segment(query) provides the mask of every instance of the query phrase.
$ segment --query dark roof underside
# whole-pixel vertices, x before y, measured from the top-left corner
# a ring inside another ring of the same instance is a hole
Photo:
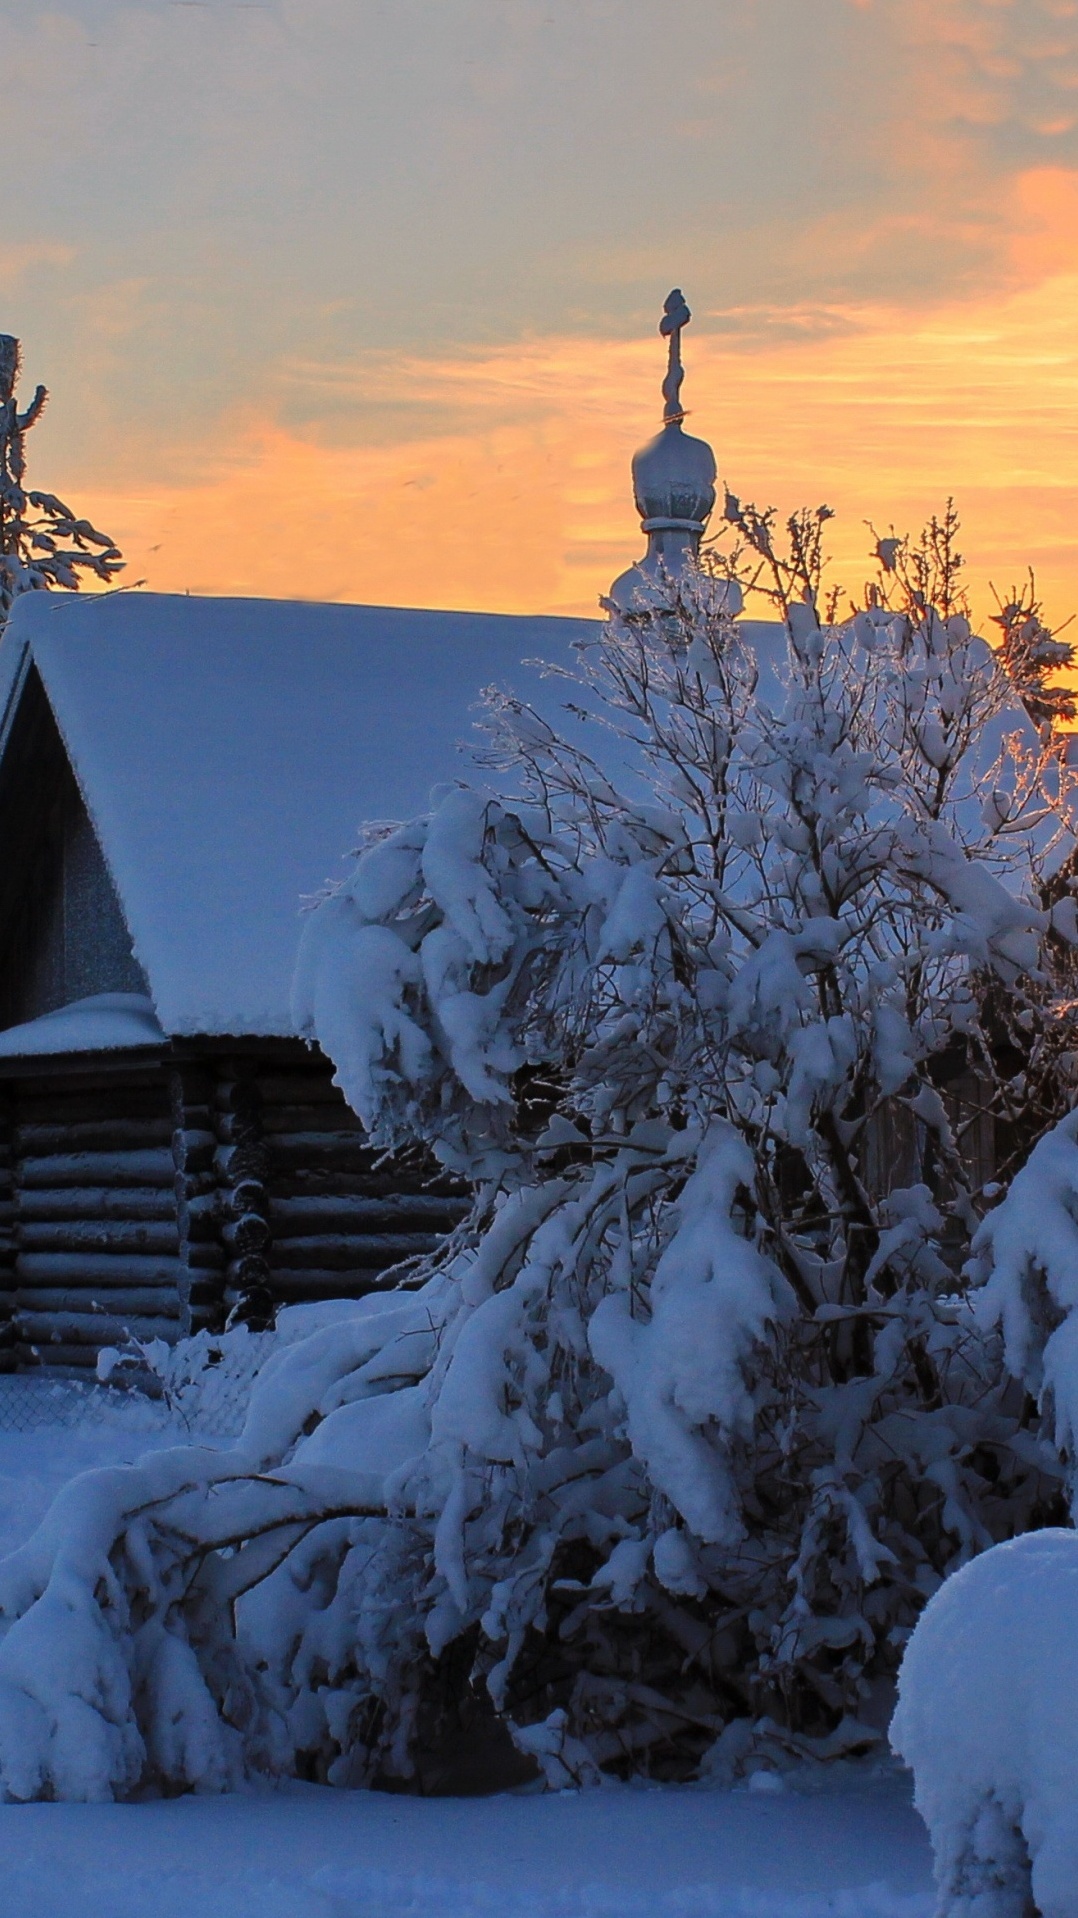
[[[107,992],[146,992],[146,980],[136,960],[119,901],[38,674],[33,668],[27,677],[0,770],[0,1028],[23,1022],[92,994]]]

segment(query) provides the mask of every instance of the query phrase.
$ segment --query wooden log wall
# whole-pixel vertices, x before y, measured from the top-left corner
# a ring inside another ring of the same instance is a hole
[[[80,1075],[58,1083],[52,1078],[26,1082],[17,1089],[13,1127],[15,1207],[14,1286],[15,1353],[19,1367],[42,1364],[93,1371],[100,1346],[121,1342],[125,1326],[140,1338],[178,1338],[183,1324],[183,1273],[178,1230],[172,1117],[167,1079],[159,1074],[145,1078]]]
[[[430,1251],[467,1209],[458,1187],[432,1176],[432,1168],[388,1163],[368,1147],[359,1122],[332,1081],[329,1068],[315,1057],[301,1054],[293,1065],[277,1061],[258,1070],[252,1084],[258,1100],[269,1234],[263,1249],[275,1304],[353,1296],[369,1288],[386,1269],[410,1257]]]
[[[424,1168],[383,1162],[371,1150],[324,1063],[297,1046],[272,1056],[193,1057],[145,1070],[43,1076],[0,1087],[0,1370],[41,1366],[92,1372],[100,1347],[122,1342],[125,1327],[140,1338],[174,1339],[203,1327],[217,1331],[233,1313],[257,1328],[269,1324],[278,1304],[360,1295],[391,1265],[429,1250],[462,1216],[466,1203],[459,1191]]]
[[[0,1084],[0,1373],[15,1371],[17,1362],[15,1347],[15,1197],[14,1178],[13,1105],[10,1088]]]
[[[169,1079],[178,1255],[180,1262],[179,1295],[179,1323],[184,1334],[221,1328],[224,1311],[226,1253],[221,1238],[221,1200],[217,1162],[216,1106],[216,1072],[209,1063],[196,1061],[176,1067]]]
[[[254,1061],[226,1061],[216,1089],[217,1170],[223,1220],[222,1235],[227,1255],[224,1296],[228,1312],[239,1314],[255,1331],[272,1324],[275,1304],[269,1255],[271,1237],[268,1157],[262,1127],[262,1096]]]

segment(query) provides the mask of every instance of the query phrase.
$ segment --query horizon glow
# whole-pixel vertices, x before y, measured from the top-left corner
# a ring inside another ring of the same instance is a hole
[[[656,325],[669,286],[683,285],[695,317],[683,340],[690,429],[710,440],[731,490],[784,512],[825,501],[835,508],[833,577],[855,590],[869,571],[866,520],[910,532],[955,495],[977,615],[1033,565],[1051,625],[1078,606],[1078,5],[1065,0],[670,0],[662,10],[614,0],[269,0],[265,3],[72,0],[46,11],[3,3],[12,146],[25,160],[16,237],[0,240],[0,328],[23,338],[26,387],[44,380],[53,403],[29,442],[31,482],[58,491],[120,542],[132,580],[156,590],[256,594],[513,611],[591,613],[613,576],[643,549],[628,482],[631,453],[658,425],[664,356]]]

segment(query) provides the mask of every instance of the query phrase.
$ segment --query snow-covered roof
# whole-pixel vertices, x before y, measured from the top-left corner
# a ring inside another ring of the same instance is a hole
[[[476,700],[487,683],[505,684],[552,711],[560,697],[527,660],[571,664],[573,643],[595,632],[590,620],[122,593],[80,599],[34,593],[18,600],[0,646],[0,754],[31,662],[40,676],[114,881],[160,1025],[167,1034],[289,1034],[289,996],[303,901],[336,877],[364,819],[400,818],[424,809],[432,788],[467,769],[457,747],[472,733]]]
[[[169,1035],[291,1035],[290,994],[304,903],[340,876],[364,821],[406,818],[426,808],[432,788],[471,771],[466,751],[484,686],[508,686],[564,725],[564,683],[543,677],[535,661],[571,667],[576,643],[598,634],[596,621],[120,592],[90,598],[34,593],[18,599],[0,645],[0,759],[30,666],[37,668],[103,853],[152,999],[136,1034],[133,1011],[95,1001],[9,1030],[0,1037],[0,1058],[151,1043]],[[757,655],[763,697],[779,701],[786,645],[783,627],[746,619],[741,628]],[[592,734],[587,743],[604,758],[603,740]]]
[[[143,995],[131,993],[104,993],[91,996],[0,1032],[0,1059],[58,1056],[85,1052],[128,1051],[162,1044],[166,1037],[155,1015],[151,1001]]]

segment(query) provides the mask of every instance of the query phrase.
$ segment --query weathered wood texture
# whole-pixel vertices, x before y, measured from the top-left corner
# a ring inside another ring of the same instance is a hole
[[[182,1330],[186,1333],[218,1328],[223,1320],[223,1283],[226,1258],[220,1235],[221,1199],[216,1161],[216,1136],[214,1126],[215,1073],[209,1063],[195,1062],[176,1066],[169,1075],[169,1093],[173,1124],[172,1141],[177,1232],[181,1267],[179,1294]]]
[[[135,958],[121,906],[38,674],[30,670],[0,763],[0,1027],[16,1024],[88,995],[108,991],[146,992],[146,980]]]
[[[279,1304],[360,1295],[394,1265],[430,1251],[464,1213],[462,1193],[421,1163],[389,1163],[371,1151],[320,1055],[278,1044],[270,1057],[251,1051],[167,1057],[147,1068],[57,1070],[0,1084],[0,1370],[36,1366],[93,1369],[100,1346],[121,1342],[125,1325],[138,1337],[174,1339],[199,1328],[220,1329],[233,1313],[255,1326],[269,1324]]]
[[[239,1267],[244,1258],[259,1260],[275,1304],[363,1293],[391,1266],[432,1249],[440,1236],[459,1221],[465,1206],[459,1191],[424,1164],[387,1163],[367,1145],[359,1122],[333,1084],[329,1068],[318,1056],[298,1051],[293,1065],[278,1060],[258,1066],[247,1083],[245,1112],[257,1106],[259,1168],[248,1192],[240,1187],[233,1214],[236,1224],[254,1214],[265,1224],[266,1237],[230,1267],[230,1285],[238,1294],[243,1281]]]
[[[175,1339],[185,1327],[183,1266],[178,1225],[172,1118],[167,1077],[158,1069],[148,1074],[103,1073],[98,1083],[47,1076],[16,1084],[12,1091],[14,1234],[14,1351],[19,1367],[44,1364],[93,1369],[99,1347],[121,1341],[125,1324],[136,1336]]]
[[[15,1234],[14,1164],[12,1115],[13,1103],[10,1088],[0,1084],[0,1372],[12,1372],[17,1365],[15,1334],[15,1278],[14,1274]]]

